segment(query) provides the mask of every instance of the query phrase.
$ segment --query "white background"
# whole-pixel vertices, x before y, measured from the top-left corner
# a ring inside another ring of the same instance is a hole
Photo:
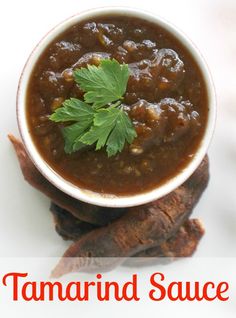
[[[18,135],[15,113],[15,100],[18,80],[22,69],[27,58],[33,48],[45,33],[62,20],[85,9],[107,5],[127,5],[145,9],[154,12],[172,22],[181,29],[192,39],[202,52],[211,70],[216,87],[218,103],[218,116],[215,134],[209,151],[211,178],[210,183],[202,199],[194,211],[193,216],[201,218],[206,228],[206,234],[199,247],[196,256],[216,256],[223,257],[236,256],[236,43],[235,39],[236,21],[236,0],[152,0],[138,1],[88,0],[84,1],[72,0],[28,0],[1,0],[0,5],[0,95],[0,206],[0,257],[7,257],[43,257],[60,256],[64,251],[68,243],[62,241],[54,231],[51,216],[48,210],[49,206],[49,200],[24,182],[13,149],[6,137],[9,132]]]

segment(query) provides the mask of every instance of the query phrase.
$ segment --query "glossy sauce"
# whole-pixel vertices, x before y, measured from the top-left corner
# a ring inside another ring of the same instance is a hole
[[[104,17],[78,23],[64,32],[46,48],[33,69],[27,95],[27,113],[29,129],[38,150],[46,162],[58,173],[66,179],[78,186],[102,193],[110,193],[122,195],[142,193],[154,188],[170,179],[186,166],[194,155],[200,143],[205,130],[208,113],[208,102],[206,88],[202,75],[196,63],[188,51],[183,47],[181,43],[166,31],[156,25],[137,18],[114,16]],[[48,117],[66,99],[72,97],[83,99],[83,93],[79,86],[73,81],[72,71],[88,64],[98,65],[101,58],[115,58],[121,63],[128,63],[131,73],[122,107],[128,113],[134,124],[138,136],[131,145],[127,145],[121,153],[108,159],[105,150],[97,151],[92,148],[88,148],[69,155],[64,152],[64,142],[61,132],[62,125],[51,122]]]

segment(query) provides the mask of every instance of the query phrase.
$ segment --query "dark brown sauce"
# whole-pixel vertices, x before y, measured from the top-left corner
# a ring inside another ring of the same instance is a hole
[[[196,152],[205,130],[208,114],[208,101],[206,87],[201,73],[194,59],[183,45],[166,31],[156,25],[140,19],[131,17],[105,16],[76,24],[67,30],[50,43],[38,60],[33,70],[30,80],[27,95],[27,115],[30,132],[36,146],[44,160],[60,175],[77,186],[103,193],[110,193],[124,195],[141,193],[152,189],[165,182],[177,174],[189,163]],[[83,93],[78,85],[71,79],[71,70],[89,64],[97,64],[100,58],[107,58],[112,57],[129,65],[131,73],[124,101],[124,107],[135,125],[138,136],[132,145],[127,145],[121,153],[108,159],[105,150],[97,151],[88,149],[68,155],[64,152],[64,141],[60,130],[61,126],[50,121],[47,117],[66,99],[72,97],[83,98]]]

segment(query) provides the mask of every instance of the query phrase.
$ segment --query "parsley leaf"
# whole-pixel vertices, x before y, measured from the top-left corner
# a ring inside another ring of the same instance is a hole
[[[64,107],[57,108],[54,113],[50,116],[50,119],[55,122],[77,121],[82,122],[90,122],[93,117],[94,111],[91,107],[84,102],[78,99],[74,98],[70,98],[70,99],[65,100],[63,104],[61,105]]]
[[[86,124],[78,122],[74,124],[69,126],[62,129],[62,133],[65,141],[65,145],[64,148],[65,152],[69,154],[73,152],[77,151],[85,147],[86,145],[81,142],[80,139],[83,134],[90,126],[90,124],[84,125]]]
[[[136,136],[136,132],[128,115],[120,107],[123,96],[126,90],[129,74],[128,65],[123,64],[121,65],[114,59],[110,60],[102,60],[99,66],[88,65],[88,68],[82,68],[74,72],[75,80],[85,92],[84,101],[75,98],[71,98],[65,101],[60,108],[56,109],[54,113],[50,116],[50,120],[57,122],[73,123],[62,128],[62,132],[65,142],[64,151],[69,154],[89,145],[96,145],[96,151],[106,146],[106,150],[109,157],[121,152],[124,147],[126,142],[131,143]]]
[[[56,122],[77,121],[77,123],[73,124],[62,129],[62,133],[65,140],[65,145],[64,149],[66,153],[71,153],[80,149],[86,146],[80,142],[79,139],[85,131],[89,129],[93,122],[95,112],[93,108],[85,103],[75,98],[72,98],[65,101],[60,108],[56,109],[56,111],[49,117],[52,121]]]
[[[75,70],[74,75],[75,81],[80,85],[81,89],[85,91],[84,99],[86,103],[93,104],[93,108],[99,108],[107,105],[108,104],[123,98],[126,88],[129,76],[129,69],[127,64],[119,64],[115,59],[109,60],[110,59],[105,59],[101,61],[99,66],[92,65],[88,65],[88,67]]]
[[[80,139],[81,142],[87,145],[91,145],[96,143],[96,150],[100,149],[106,145],[106,150],[109,157],[114,155],[118,152],[121,152],[124,147],[126,141],[130,144],[136,136],[136,133],[134,129],[131,121],[128,116],[123,110],[112,107],[98,110],[94,117],[94,124],[88,132],[83,135]]]

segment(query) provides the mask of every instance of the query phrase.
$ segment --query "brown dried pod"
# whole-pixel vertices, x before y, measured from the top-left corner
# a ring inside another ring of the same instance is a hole
[[[14,147],[18,158],[23,175],[26,181],[32,186],[50,198],[54,202],[59,206],[63,208],[81,220],[92,224],[99,225],[105,225],[124,214],[125,209],[117,209],[107,208],[96,206],[82,202],[71,197],[60,190],[50,183],[37,169],[34,165],[26,152],[25,148],[21,141],[12,135],[8,136]]]
[[[54,220],[56,233],[57,232],[64,240],[77,240],[83,236],[85,234],[97,228],[98,226],[82,221],[81,221],[77,218],[74,217],[74,216],[64,209],[60,207],[53,202],[51,202],[50,211],[52,212]]]
[[[199,167],[185,183],[166,196],[156,201],[140,206],[127,209],[127,211],[124,215],[107,226],[91,231],[70,246],[63,256],[61,260],[52,273],[53,277],[58,277],[69,272],[101,270],[111,269],[121,262],[120,258],[130,256],[161,244],[175,234],[182,224],[186,221],[207,185],[209,178],[208,159],[206,156]],[[101,261],[104,256],[106,261]]]
[[[164,258],[164,263],[167,257],[167,262],[175,258],[184,257],[188,257],[192,256],[196,249],[201,239],[205,232],[204,228],[201,222],[197,219],[189,219],[183,224],[173,237],[158,246],[145,250],[134,255],[125,262],[125,265],[130,266],[144,266],[153,264],[161,262],[160,258]]]
[[[205,231],[201,222],[197,219],[189,219],[182,225],[175,235],[165,242],[158,246],[147,249],[134,255],[125,262],[125,266],[144,266],[154,264],[160,262],[160,258],[164,258],[162,262],[168,262],[174,258],[183,257],[190,257],[195,251]],[[58,234],[66,240],[77,240],[87,233],[95,229],[96,226],[78,220],[72,215],[52,202],[50,209],[54,217],[55,227]]]
[[[197,219],[188,219],[179,229],[175,235],[160,245],[152,248],[147,249],[134,255],[125,262],[125,265],[132,266],[140,266],[150,264],[157,262],[156,258],[163,257],[167,258],[190,257],[195,251],[200,240],[204,234],[205,230],[201,222]],[[66,240],[77,240],[87,233],[98,227],[78,220],[69,213],[52,202],[50,209],[53,214],[56,230],[58,234]]]

